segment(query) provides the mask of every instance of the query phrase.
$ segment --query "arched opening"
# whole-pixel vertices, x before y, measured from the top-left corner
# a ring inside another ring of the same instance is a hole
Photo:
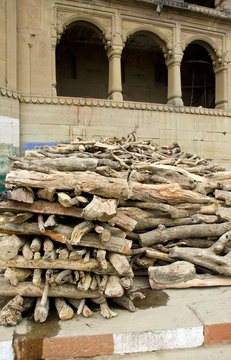
[[[144,102],[167,103],[167,69],[162,51],[155,36],[151,33],[147,31],[140,31],[130,36],[126,43],[125,47],[122,54],[122,61],[121,63],[122,71],[123,100],[139,101]]]
[[[92,24],[84,21],[78,21],[73,23],[65,30],[56,49],[56,65],[57,95],[59,96],[80,97],[103,98],[107,98],[108,86],[108,61],[105,48],[104,49],[105,42],[102,31]]]
[[[215,75],[213,70],[213,66],[211,58],[208,52],[204,47],[197,43],[193,41],[186,49],[182,60],[181,71],[182,95],[182,99],[185,106],[200,106],[208,108],[215,108]]]

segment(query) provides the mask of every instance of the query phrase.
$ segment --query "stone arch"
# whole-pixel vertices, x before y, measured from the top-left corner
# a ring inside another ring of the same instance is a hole
[[[164,54],[168,52],[167,51],[172,49],[172,38],[171,40],[172,35],[169,31],[168,29],[161,30],[161,29],[154,26],[150,24],[144,24],[140,25],[135,25],[126,30],[124,30],[123,35],[123,42],[126,43],[129,38],[130,37],[136,33],[141,32],[146,32],[152,34],[158,44],[162,50]]]
[[[122,54],[121,64],[122,70],[122,80],[123,96],[124,100],[137,101],[156,103],[167,103],[167,69],[165,61],[165,53],[162,48],[166,49],[166,44],[157,35],[152,32],[144,30],[140,27],[141,30],[130,33],[125,44]]]
[[[93,25],[101,31],[107,41],[112,39],[111,38],[111,29],[106,25],[104,21],[100,19],[87,14],[77,14],[70,16],[60,21],[59,22],[57,28],[58,36],[60,37],[63,33],[64,31],[70,27],[75,23],[81,21],[79,22],[84,22],[89,23]]]
[[[57,95],[60,96],[79,97],[102,98],[107,98],[108,88],[108,63],[107,54],[105,48],[106,41],[102,29],[98,28],[94,23],[83,20],[78,20],[71,23],[67,22],[65,29],[56,48],[56,71]]]
[[[208,52],[210,56],[212,61],[215,63],[221,56],[222,52],[214,42],[213,40],[207,37],[203,37],[203,36],[198,37],[197,35],[193,35],[187,39],[182,46],[182,51],[184,52],[188,46],[192,43],[196,43],[205,48],[207,52]]]
[[[181,65],[181,73],[182,95],[182,99],[185,106],[200,106],[208,108],[215,108],[215,80],[214,65],[216,61],[217,56],[212,41],[206,41],[201,39],[195,38],[196,39],[187,44],[184,50]]]

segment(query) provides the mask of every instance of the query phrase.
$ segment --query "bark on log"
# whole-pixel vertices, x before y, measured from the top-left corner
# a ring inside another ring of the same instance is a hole
[[[49,188],[40,189],[37,191],[37,195],[39,199],[44,199],[50,201],[48,202],[53,202],[55,201],[55,197],[56,189],[53,187],[47,187]]]
[[[55,184],[56,189],[61,190],[74,190],[75,186],[79,184],[81,191],[104,197],[125,200],[129,199],[138,200],[143,200],[145,201],[155,199],[173,204],[184,202],[201,203],[209,203],[212,199],[190,190],[185,190],[180,188],[179,184],[163,184],[159,185],[147,184],[141,184],[137,182],[131,182],[128,184],[126,179],[110,178],[88,171],[82,173],[80,172],[69,173],[57,172],[50,174],[45,174],[37,172],[24,170],[20,170],[16,171],[11,171],[7,176],[5,182],[6,188],[10,188],[15,185],[37,188],[44,188]]]
[[[130,312],[134,312],[136,309],[134,305],[132,300],[128,297],[125,295],[122,296],[118,298],[112,298],[111,300],[116,304],[130,311]]]
[[[116,215],[118,201],[114,199],[107,199],[99,198],[101,197],[95,195],[90,203],[83,209],[82,216],[87,220],[91,220],[106,221],[110,219],[114,216]]]
[[[17,256],[19,249],[24,245],[25,241],[14,234],[10,235],[0,236],[0,259],[5,261],[8,260],[12,259],[16,256]]]
[[[109,224],[117,225],[119,227],[128,231],[133,231],[137,223],[137,221],[124,214],[118,209],[117,213],[114,217],[109,220],[108,221]]]
[[[159,289],[180,288],[201,287],[218,286],[231,286],[231,279],[224,277],[220,276],[216,276],[208,274],[196,274],[195,267],[191,264],[187,262],[183,261],[178,261],[175,263],[170,265],[150,267],[148,271],[149,275],[149,280],[151,288],[161,290]]]
[[[227,231],[218,239],[216,243],[209,248],[205,249],[189,248],[181,248],[177,247],[177,246],[170,250],[170,256],[174,258],[178,258],[192,263],[214,271],[215,273],[220,274],[227,276],[231,276],[231,252],[224,256],[218,256],[223,251],[226,244],[231,238],[231,231]]]
[[[20,203],[15,202],[17,201],[11,201],[3,202],[5,201],[1,202],[0,203],[0,211],[4,210],[11,211],[27,211],[33,213],[39,214],[40,213],[45,215],[47,214],[51,214],[65,216],[70,216],[76,218],[82,218],[82,209],[74,207],[69,208],[65,208],[63,207],[58,203],[51,203],[47,201],[37,201],[32,204]]]
[[[55,298],[55,306],[59,316],[60,320],[66,320],[70,319],[74,316],[74,312],[73,310],[66,302],[63,298]]]
[[[195,237],[219,236],[231,229],[231,223],[229,222],[218,224],[202,224],[190,225],[180,226],[164,229],[157,229],[140,235],[140,243],[142,247],[146,246],[150,246],[154,244],[165,243],[169,241],[169,240],[180,239]]]
[[[128,276],[134,276],[132,269],[125,255],[114,253],[110,252],[108,256],[110,262],[119,274],[122,275],[127,272]]]
[[[28,269],[12,268],[8,268],[5,270],[4,277],[11,285],[16,286],[17,286],[18,282],[21,281],[25,281],[32,273],[32,271]]]
[[[31,261],[25,260],[22,256],[18,256],[13,259],[5,261],[0,259],[0,266],[7,267],[25,268],[30,269],[38,268],[43,269],[67,269],[72,270],[91,271],[97,274],[104,274],[106,273],[112,275],[116,275],[117,273],[113,266],[107,261],[107,270],[103,270],[100,266],[98,261],[95,259],[91,259],[86,263],[82,260],[65,260],[55,259],[52,263],[42,260],[44,259],[34,260],[29,260]],[[123,276],[126,276],[130,274],[124,273]]]
[[[28,203],[32,204],[34,201],[34,194],[32,190],[33,189],[20,187],[12,190],[11,189],[10,195],[10,199],[16,201],[21,202]]]
[[[94,226],[92,222],[90,221],[83,221],[75,226],[73,230],[71,235],[71,239],[70,241],[71,245],[78,245],[82,237],[90,231]]]

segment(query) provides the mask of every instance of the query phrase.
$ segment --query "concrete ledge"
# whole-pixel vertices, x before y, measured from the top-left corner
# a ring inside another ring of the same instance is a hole
[[[158,293],[155,300],[157,304],[158,297],[167,300],[160,305],[144,309],[138,309],[134,314],[117,308],[118,317],[108,320],[103,319],[97,310],[91,318],[76,317],[67,321],[60,321],[55,313],[49,317],[45,324],[37,324],[31,319],[24,319],[17,327],[12,329],[0,326],[0,360],[13,360],[15,355],[15,360],[36,360],[40,359],[53,360],[94,357],[105,358],[115,356],[143,353],[171,349],[198,349],[212,345],[231,344],[231,315],[230,302],[231,288],[221,288],[174,290],[168,290]]]

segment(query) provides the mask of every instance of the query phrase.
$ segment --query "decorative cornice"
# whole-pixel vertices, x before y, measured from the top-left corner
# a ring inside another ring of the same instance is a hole
[[[179,107],[171,105],[166,104],[148,103],[143,102],[123,101],[116,101],[105,99],[84,98],[78,97],[63,97],[59,96],[49,97],[38,96],[28,95],[21,95],[16,91],[11,90],[4,88],[0,88],[0,94],[14,99],[18,99],[20,103],[29,104],[37,104],[58,105],[81,106],[113,108],[153,111],[164,112],[179,113],[194,114],[222,116],[226,116],[231,117],[231,110],[219,109],[211,109],[199,107],[191,107],[185,106]]]

